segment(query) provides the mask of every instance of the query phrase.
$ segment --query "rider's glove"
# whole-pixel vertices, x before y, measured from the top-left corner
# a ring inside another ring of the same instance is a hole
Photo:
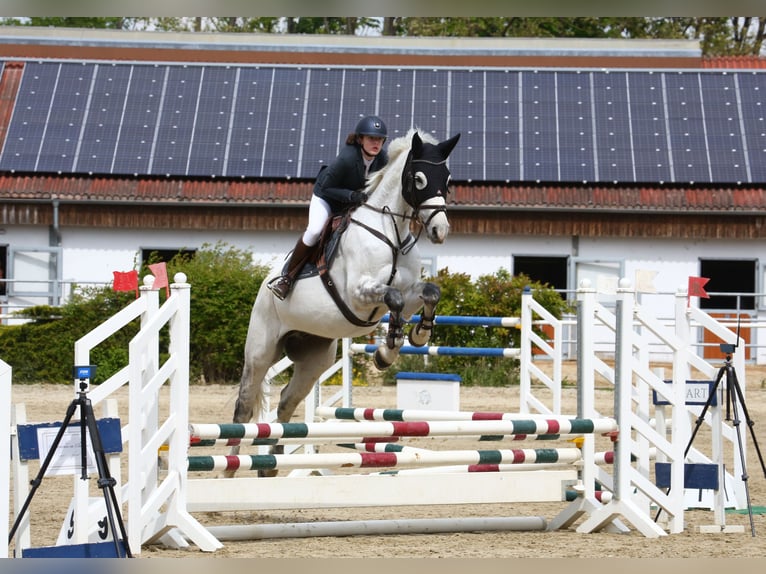
[[[363,191],[359,190],[354,190],[349,196],[349,203],[355,205],[359,205],[363,203],[367,200],[367,196]]]

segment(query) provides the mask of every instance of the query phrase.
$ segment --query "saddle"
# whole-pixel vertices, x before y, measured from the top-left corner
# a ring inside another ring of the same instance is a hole
[[[351,219],[351,212],[347,211],[330,217],[326,223],[320,236],[320,240],[307,261],[296,277],[296,281],[306,278],[313,277],[325,272],[329,269],[336,254],[339,243],[341,237],[348,227]],[[286,273],[287,264],[281,272]]]

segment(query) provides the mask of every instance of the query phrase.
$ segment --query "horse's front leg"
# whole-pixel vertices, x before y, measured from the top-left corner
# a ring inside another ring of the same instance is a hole
[[[400,349],[404,342],[404,324],[403,311],[405,304],[405,300],[400,290],[390,287],[387,289],[383,299],[389,310],[388,331],[386,337],[385,345],[380,345],[375,352],[373,358],[376,369],[383,370],[389,367],[398,358]]]
[[[420,320],[410,331],[408,337],[411,345],[418,347],[425,345],[429,340],[433,329],[435,317],[435,310],[441,295],[440,289],[435,283],[425,282],[423,286],[420,296],[423,302],[423,307]]]

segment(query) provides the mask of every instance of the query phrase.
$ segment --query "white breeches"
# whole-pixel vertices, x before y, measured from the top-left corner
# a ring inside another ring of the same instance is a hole
[[[318,242],[326,221],[330,217],[332,212],[328,203],[323,199],[313,194],[309,206],[309,214],[307,227],[303,235],[302,241],[305,245],[310,246],[316,245]]]

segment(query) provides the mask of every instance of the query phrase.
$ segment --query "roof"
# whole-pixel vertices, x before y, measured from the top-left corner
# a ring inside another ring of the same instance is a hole
[[[313,186],[312,182],[276,180],[258,181],[160,178],[85,177],[49,175],[22,175],[0,175],[0,198],[17,202],[49,202],[55,200],[64,203],[124,203],[153,205],[298,207],[304,209],[308,204]],[[515,186],[479,184],[464,184],[452,186],[449,202],[452,209],[471,210],[545,211],[550,210],[607,212],[674,213],[728,213],[753,214],[766,212],[766,189],[754,187],[726,188],[668,186],[664,187],[586,186],[556,185]]]
[[[498,64],[570,67],[603,65],[669,69],[715,67],[743,68],[764,67],[761,59],[738,59],[715,62],[702,58],[697,41],[671,41],[408,38],[368,38],[337,36],[295,36],[244,34],[188,34],[59,29],[7,28],[0,37],[0,59],[59,58],[147,61],[325,62],[449,62],[453,65]],[[311,182],[303,180],[247,179],[168,177],[121,177],[96,174],[88,176],[0,172],[0,203],[59,202],[74,203],[221,206],[280,206],[300,208],[301,217],[310,197]],[[451,200],[453,209],[468,211],[551,211],[651,213],[709,213],[761,214],[766,212],[766,190],[757,186],[645,185],[561,185],[473,182],[456,185]],[[0,97],[18,87],[18,76],[6,65],[6,76],[0,87]],[[0,135],[6,132],[10,111],[0,107]]]
[[[624,57],[650,57],[699,59],[702,55],[699,41],[679,39],[656,40],[644,39],[564,38],[522,38],[512,37],[493,38],[385,36],[364,36],[333,34],[314,35],[310,34],[234,33],[206,32],[127,31],[122,30],[30,27],[7,26],[1,27],[0,45],[54,46],[116,48],[174,49],[197,54],[201,52],[263,52],[372,54],[376,56],[391,54],[410,56],[415,55],[457,56],[470,54],[483,56]]]
[[[662,66],[670,68],[698,68],[701,64],[701,49],[698,41],[676,40],[550,38],[448,38],[289,34],[177,32],[106,30],[0,26],[0,58],[55,58],[179,62],[299,64],[310,65],[371,65],[538,66],[624,67],[647,68]]]

